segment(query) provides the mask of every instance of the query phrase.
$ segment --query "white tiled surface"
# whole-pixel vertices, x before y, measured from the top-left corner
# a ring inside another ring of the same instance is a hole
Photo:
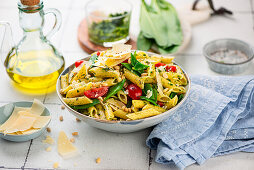
[[[53,162],[59,162],[62,169],[150,169],[154,170],[161,169],[177,169],[173,166],[163,165],[154,162],[155,151],[151,151],[145,146],[145,141],[151,129],[147,129],[136,133],[126,134],[117,134],[105,132],[91,127],[84,123],[77,123],[74,117],[65,110],[60,109],[61,104],[55,93],[41,95],[39,96],[21,94],[12,87],[2,64],[0,64],[0,106],[12,101],[29,100],[36,98],[44,102],[53,114],[53,119],[50,125],[52,131],[50,134],[56,141],[59,130],[64,130],[70,138],[73,131],[78,131],[79,135],[76,139],[75,145],[79,148],[80,154],[79,156],[69,160],[64,160],[56,153],[56,144],[52,145],[52,152],[46,152],[45,149],[48,145],[41,142],[47,134],[46,132],[40,137],[32,141],[21,143],[13,143],[0,139],[0,169],[52,169]],[[248,42],[254,46],[254,32],[253,18],[254,0],[215,0],[215,7],[223,6],[233,10],[234,16],[229,18],[225,17],[213,17],[209,21],[193,27],[193,36],[190,44],[188,48],[176,57],[176,61],[185,68],[189,74],[199,74],[218,75],[209,69],[207,64],[202,54],[202,48],[205,43],[216,38],[237,38]],[[88,0],[44,0],[45,8],[58,8],[62,13],[63,22],[60,30],[52,40],[63,54],[66,61],[66,66],[70,65],[76,60],[83,58],[87,55],[79,46],[77,40],[77,29],[80,21],[84,16],[84,5]],[[201,170],[222,170],[254,169],[254,154],[248,153],[237,153],[210,159],[201,166],[195,165],[186,168],[192,170],[196,169]],[[0,21],[5,20],[11,22],[16,41],[22,36],[22,32],[18,26],[18,16],[15,1],[2,0],[0,4]],[[137,34],[138,13],[140,0],[130,0],[135,6],[133,13],[131,31]],[[178,8],[191,2],[187,0],[171,1]],[[251,66],[243,75],[254,74],[254,60]],[[101,163],[96,165],[95,160],[97,157],[101,157]],[[57,117],[64,115],[64,121],[60,122]],[[52,24],[52,20],[48,22]]]

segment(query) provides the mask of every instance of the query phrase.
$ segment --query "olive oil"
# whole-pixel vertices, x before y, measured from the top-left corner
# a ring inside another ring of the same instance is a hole
[[[11,79],[20,86],[25,88],[32,89],[45,89],[55,85],[58,77],[64,68],[64,60],[61,58],[56,56],[52,50],[42,50],[32,51],[17,53],[18,55],[14,52],[15,50],[14,48],[9,54],[6,59],[5,63],[7,72]]]

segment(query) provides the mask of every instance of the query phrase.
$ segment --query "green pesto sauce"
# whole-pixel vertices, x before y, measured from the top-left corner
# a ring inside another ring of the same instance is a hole
[[[123,16],[123,17],[115,19],[112,19],[104,20],[100,22],[93,22],[88,29],[90,41],[91,41],[97,44],[102,44],[105,42],[112,42],[120,40],[126,38],[129,34],[129,33],[130,13],[124,12],[122,13],[110,14],[109,17],[118,17]]]

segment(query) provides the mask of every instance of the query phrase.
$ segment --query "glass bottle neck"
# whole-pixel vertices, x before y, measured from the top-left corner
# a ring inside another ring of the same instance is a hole
[[[24,32],[24,33],[35,32],[40,32],[42,29],[44,22],[43,1],[41,3],[35,6],[29,7],[31,6],[26,6],[20,3],[18,4],[19,10],[19,19],[20,25]]]

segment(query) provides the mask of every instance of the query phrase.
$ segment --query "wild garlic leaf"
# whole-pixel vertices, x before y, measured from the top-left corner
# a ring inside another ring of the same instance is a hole
[[[144,36],[141,30],[138,36],[137,45],[137,49],[140,50],[147,51],[151,48],[153,41],[152,39],[149,39]]]
[[[164,49],[166,49],[169,47],[177,45],[181,45],[183,38],[182,29],[181,31],[181,26],[177,13],[175,9],[171,4],[164,0],[152,0],[150,5],[149,5],[144,1],[146,0],[142,0],[141,10],[140,15],[140,26],[143,36],[148,39],[154,39],[155,43],[160,47]],[[141,36],[139,40],[137,41],[142,41]],[[142,42],[138,42],[139,45]]]

